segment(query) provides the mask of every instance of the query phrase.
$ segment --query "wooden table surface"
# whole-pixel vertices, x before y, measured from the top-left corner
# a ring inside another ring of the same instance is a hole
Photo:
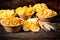
[[[8,33],[4,31],[3,27],[0,27],[0,40],[60,40],[60,27],[57,27],[60,26],[60,24],[54,24],[55,26],[55,31],[51,30],[52,31],[48,31],[40,30],[40,31],[35,33],[33,32],[24,32],[12,33]],[[56,26],[56,25],[57,25],[58,26]]]

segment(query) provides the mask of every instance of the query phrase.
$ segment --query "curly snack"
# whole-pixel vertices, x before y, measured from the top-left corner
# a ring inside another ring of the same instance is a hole
[[[49,18],[53,17],[57,15],[57,12],[53,11],[55,10],[47,9],[43,10],[45,11],[41,11],[36,14],[36,16],[38,16],[40,18]]]
[[[21,16],[24,17],[31,17],[34,13],[34,11],[31,5],[29,7],[25,6],[21,7],[19,7],[15,10],[17,14],[21,17]]]
[[[43,3],[40,4],[39,2],[37,5],[36,3],[33,7],[33,11],[34,9],[36,12],[45,11],[43,10],[48,9],[47,5]]]
[[[16,17],[12,18],[7,18],[2,20],[1,23],[3,26],[9,26],[13,27],[14,26],[18,26],[22,24],[22,20],[19,18]]]
[[[7,9],[9,10],[0,10],[0,18],[7,18],[14,17],[15,16],[13,8],[12,10]]]

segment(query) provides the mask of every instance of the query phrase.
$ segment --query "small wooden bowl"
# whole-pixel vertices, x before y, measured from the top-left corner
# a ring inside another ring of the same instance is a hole
[[[18,26],[12,27],[4,26],[5,31],[8,32],[19,32],[21,28],[22,27]]]
[[[2,20],[1,19],[1,24],[4,28],[6,32],[19,32],[21,28],[21,25],[11,26],[9,26],[2,24]]]
[[[54,18],[39,18],[40,21],[44,22],[48,22],[52,20]]]

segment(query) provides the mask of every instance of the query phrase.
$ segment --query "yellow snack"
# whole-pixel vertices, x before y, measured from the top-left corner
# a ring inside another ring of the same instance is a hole
[[[15,16],[13,8],[12,10],[7,9],[9,10],[0,10],[0,18],[7,18],[14,17]]]
[[[28,15],[33,15],[34,13],[34,11],[31,5],[28,6],[30,7],[27,7],[25,11],[25,15],[30,16]],[[23,6],[23,8],[24,8],[24,7]]]
[[[22,20],[19,18],[15,17],[13,18],[6,18],[1,21],[1,24],[4,26],[18,26],[22,24]]]
[[[34,32],[38,32],[40,29],[38,21],[38,18],[32,18],[27,20],[29,23],[30,24],[32,25],[28,25],[30,26],[30,30]]]
[[[37,19],[33,18],[29,19],[24,22],[23,30],[26,31],[30,31],[30,30],[34,32],[36,32],[40,30],[39,23],[38,25]]]
[[[29,23],[25,20],[23,24],[23,30],[26,31],[30,31],[30,26],[29,28],[30,24],[27,24]]]
[[[50,9],[46,9],[44,12],[45,16],[46,14],[45,18],[46,18],[49,17],[47,18],[53,17],[57,15],[57,11],[56,13],[55,11]]]
[[[24,24],[23,30],[26,31],[30,31],[30,29],[29,24],[25,25]]]
[[[24,7],[19,7],[15,10],[16,12],[19,16],[24,14],[25,11],[26,10],[22,8]]]
[[[21,16],[24,17],[28,17],[28,18],[32,16],[34,13],[34,11],[31,5],[29,7],[25,6],[23,7],[19,7],[15,10],[17,14],[21,17]]]
[[[56,12],[50,9],[46,9],[43,11],[41,11],[36,14],[36,16],[38,16],[40,18],[50,18],[56,16],[58,14]]]
[[[39,2],[37,5],[36,3],[33,7],[33,11],[34,10],[37,12],[44,11],[42,10],[48,9],[47,5],[43,3],[40,4]]]
[[[40,27],[38,25],[34,24],[33,23],[30,27],[30,30],[34,32],[36,32],[40,30]]]

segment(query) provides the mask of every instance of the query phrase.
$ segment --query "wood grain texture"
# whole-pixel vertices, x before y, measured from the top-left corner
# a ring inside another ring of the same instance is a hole
[[[55,24],[57,23],[53,23],[52,26],[54,24],[55,29],[56,27],[55,31],[51,30],[52,31],[47,31],[41,30],[38,32],[22,32],[14,33],[10,33],[4,32],[6,31],[2,28],[4,27],[0,27],[1,28],[0,31],[0,39],[3,40],[60,40],[60,28],[56,25],[59,25],[60,27],[59,23]]]

